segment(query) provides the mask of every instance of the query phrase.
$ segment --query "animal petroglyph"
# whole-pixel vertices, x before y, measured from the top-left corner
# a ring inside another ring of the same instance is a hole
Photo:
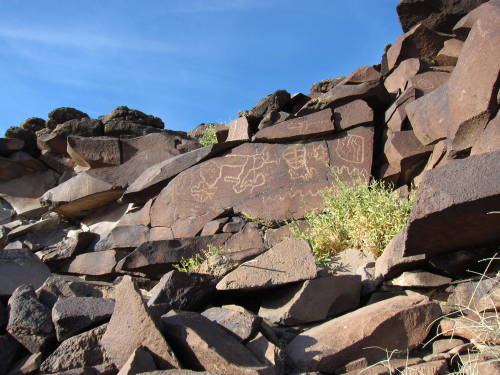
[[[355,163],[359,164],[364,162],[364,141],[363,137],[356,135],[349,135],[345,137],[338,139],[335,149],[337,155],[343,160],[351,163]]]
[[[193,198],[197,201],[201,202],[205,202],[210,199],[212,199],[217,190],[216,186],[218,182],[222,176],[222,171],[220,167],[214,162],[208,162],[207,165],[200,169],[200,180],[198,184],[194,185],[191,189],[191,193]]]
[[[286,148],[282,155],[288,167],[288,171],[291,179],[294,180],[308,180],[314,177],[316,170],[312,168],[307,165],[307,151],[306,147],[302,144],[295,144]]]

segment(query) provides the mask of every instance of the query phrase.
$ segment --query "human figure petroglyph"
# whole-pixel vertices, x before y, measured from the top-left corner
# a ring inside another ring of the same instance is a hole
[[[338,139],[335,149],[336,153],[342,160],[353,163],[364,163],[364,141],[363,137],[356,135],[349,135],[345,137]]]
[[[313,157],[318,161],[322,161],[327,162],[329,161],[327,148],[324,143],[319,143],[321,144],[314,145],[313,148]]]
[[[308,180],[314,177],[316,170],[308,166],[307,161],[307,151],[306,147],[302,144],[295,144],[286,148],[282,155],[288,167],[288,171],[291,179],[294,180],[300,179],[301,180]]]

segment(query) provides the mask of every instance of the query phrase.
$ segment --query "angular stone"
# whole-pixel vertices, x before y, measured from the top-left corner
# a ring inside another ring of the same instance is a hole
[[[106,167],[121,164],[121,159],[120,143],[117,138],[103,137],[91,137],[93,138],[74,136],[69,136],[67,139],[67,152],[77,165],[85,169]]]
[[[32,353],[40,352],[45,349],[54,335],[54,328],[53,328],[49,309],[38,300],[32,287],[28,285],[20,285],[12,294],[8,302],[9,310],[9,320],[6,330],[21,344]]]
[[[40,372],[51,374],[84,367],[90,367],[107,363],[108,362],[106,354],[101,345],[101,339],[106,329],[107,325],[102,325],[91,330],[70,338],[62,342],[55,351],[44,360],[40,367]]]
[[[42,362],[42,352],[37,352],[39,353],[32,354],[25,357],[16,363],[9,372],[8,375],[27,375],[34,372],[38,370]]]
[[[222,231],[225,233],[235,233],[239,232],[243,229],[245,225],[245,221],[241,218],[236,216],[231,218],[230,221],[223,226]]]
[[[257,129],[260,130],[269,127],[287,120],[291,118],[292,117],[289,113],[281,111],[273,111],[268,113],[267,113],[258,125]],[[306,101],[305,102],[301,104],[304,105]]]
[[[48,132],[50,133],[42,134],[37,136],[37,145],[40,150],[44,152],[49,152],[57,154],[66,154],[67,144],[66,140],[64,137]]]
[[[336,255],[331,265],[332,269],[336,275],[342,274],[343,275],[351,275],[355,274],[358,269],[363,266],[369,263],[375,262],[376,259],[373,253],[365,250],[352,248],[353,249],[348,249],[341,252]]]
[[[147,349],[141,346],[134,351],[127,361],[123,366],[118,373],[118,375],[135,375],[141,373],[149,373],[154,372],[157,368],[152,356]]]
[[[416,75],[420,71],[421,67],[420,60],[417,58],[411,58],[405,60],[401,62],[393,72],[385,79],[384,84],[388,92],[392,93],[395,92],[402,92],[406,89],[406,85],[408,80]]]
[[[473,342],[484,343],[488,343],[492,345],[500,345],[500,337],[498,334],[500,326],[496,312],[487,312],[479,313],[465,308],[457,318],[444,318],[439,322],[440,335],[452,337],[461,337]]]
[[[245,345],[260,362],[269,366],[275,366],[277,361],[276,360],[276,353],[278,352],[278,348],[272,343],[263,335],[259,332],[256,337],[245,344]]]
[[[222,326],[234,334],[241,342],[245,342],[253,338],[256,334],[262,320],[261,318],[243,309],[238,310],[227,308],[212,307],[204,311],[201,315],[209,319],[209,320]]]
[[[407,226],[402,231],[395,235],[384,250],[381,256],[376,260],[375,267],[375,277],[384,280],[390,279],[398,276],[406,270],[417,269],[425,265],[428,258],[425,254],[410,256],[404,256],[405,247],[405,243],[407,235]]]
[[[250,127],[248,119],[245,117],[239,117],[236,119],[231,121],[229,127],[229,133],[227,139],[228,142],[233,141],[246,141],[250,140]]]
[[[113,274],[115,271],[115,267],[120,260],[125,257],[128,253],[120,250],[108,250],[104,251],[85,253],[77,256],[69,263],[61,267],[60,270],[65,272],[77,274],[99,276]]]
[[[469,278],[473,275],[483,274],[494,271],[498,268],[499,264],[498,260],[493,260],[490,265],[489,259],[495,258],[495,248],[469,249],[455,251],[448,253],[440,254],[429,259],[429,264],[436,269],[454,279],[465,279]]]
[[[234,148],[224,156],[211,159],[195,166],[175,177],[162,191],[153,205],[151,213],[151,226],[173,227],[184,221],[197,220],[206,214],[206,219],[200,222],[199,230],[216,214],[232,206],[236,212],[243,212],[254,217],[272,220],[279,220],[301,218],[305,212],[322,205],[322,200],[317,191],[331,185],[329,178],[330,169],[334,170],[343,180],[348,181],[355,176],[369,176],[371,169],[373,134],[373,129],[368,127],[359,127],[328,140],[291,144],[273,144],[247,143]],[[328,168],[327,162],[333,167]]]
[[[45,265],[29,250],[7,250],[5,251],[0,251],[0,296],[6,296],[11,295],[14,290],[23,284],[28,284],[36,288],[43,284],[46,279],[51,275],[49,268]]]
[[[83,118],[79,119],[75,119],[69,120],[57,125],[51,132],[65,138],[71,135],[76,136],[90,137],[97,136],[102,136],[104,133],[104,127],[101,121],[99,120],[87,118]]]
[[[405,288],[434,288],[450,284],[453,279],[428,272],[422,271],[407,271],[402,273],[399,277],[393,279],[386,284],[393,286],[397,286]]]
[[[143,346],[150,351],[158,368],[161,369],[166,369],[174,367],[178,368],[179,364],[175,356],[159,330],[155,322],[150,316],[146,306],[143,301],[137,287],[129,276],[124,276],[121,282],[115,287],[115,298],[116,302],[114,311],[105,333],[102,338],[102,344],[111,361],[120,369],[136,349]],[[127,335],[122,335],[122,327],[128,327]]]
[[[437,340],[432,343],[432,350],[433,354],[444,353],[454,348],[464,344],[464,340],[451,338],[449,339],[443,339]]]
[[[306,241],[294,238],[290,238],[281,242],[263,254],[250,261],[244,263],[223,278],[217,285],[217,290],[242,290],[267,289],[281,285],[303,280],[311,279],[316,276],[316,267],[315,260],[310,246]]]
[[[24,142],[22,139],[8,138],[0,138],[0,154],[4,156],[7,156],[14,152],[22,150],[24,146]]]
[[[106,115],[100,116],[100,120],[105,124],[109,123],[111,120],[115,120],[119,119],[121,120],[134,122],[143,125],[144,125],[162,129],[164,126],[162,120],[158,118],[151,115],[147,115],[140,111],[139,110],[131,109],[125,106],[118,106],[112,111]]]
[[[41,154],[37,147],[36,141],[36,137],[35,132],[18,127],[13,126],[9,128],[5,131],[5,138],[18,139],[23,140],[24,144],[23,151],[25,151],[34,157],[37,157]]]
[[[486,3],[479,6],[478,7],[479,3],[473,7],[476,9],[471,8],[471,11],[464,13],[463,17],[454,25],[453,29],[453,33],[457,35],[460,40],[466,40],[467,36],[477,20],[483,17],[492,12],[496,12],[499,5],[500,5],[497,0],[484,0],[480,3]]]
[[[432,151],[432,146],[423,146],[415,136],[412,130],[395,132],[394,132],[389,135],[384,147],[384,153],[391,166],[401,174],[400,178],[401,182],[406,183],[410,181],[411,177],[415,175],[419,168],[423,167],[428,157]]]
[[[418,190],[415,202],[411,210],[408,227],[408,233],[405,243],[404,255],[440,253],[459,249],[485,246],[489,244],[496,244],[500,239],[500,215],[488,214],[488,212],[500,211],[500,175],[497,168],[500,157],[500,151],[468,157],[467,159],[451,160],[443,166],[426,172]],[[455,228],[462,228],[458,232]]]
[[[52,311],[52,320],[54,324],[58,341],[62,341],[68,338],[84,331],[88,328],[106,322],[112,315],[115,303],[113,299],[109,299],[90,297],[68,297],[66,298],[60,298],[54,305]]]
[[[206,236],[213,235],[219,233],[222,229],[223,226],[228,222],[229,218],[225,217],[223,218],[222,218],[210,221],[204,226],[200,236]]]
[[[161,317],[164,329],[164,334],[175,350],[183,353],[183,361],[186,366],[199,371],[205,370],[214,371],[221,375],[240,375],[274,374],[272,369],[264,367],[239,340],[220,326],[199,314],[191,312],[173,311]]]
[[[243,230],[235,234],[226,242],[224,246],[226,252],[233,252],[252,249],[264,249],[264,242],[262,237],[262,232],[255,228],[247,224]]]
[[[140,203],[145,201],[159,192],[168,182],[172,178],[183,171],[202,161],[212,157],[230,148],[232,144],[226,143],[209,146],[197,149],[171,158],[154,165],[145,170],[127,189],[122,197],[123,201]]]
[[[424,96],[406,105],[406,111],[413,130],[415,135],[422,145],[428,145],[446,137],[447,133],[448,118],[449,114],[448,109],[448,84],[444,84],[431,93]]]
[[[9,335],[7,334],[5,335],[0,335],[0,374],[6,374],[20,347],[17,341]]]
[[[429,72],[420,73],[409,79],[407,87],[410,88],[414,88],[418,97],[429,94],[440,86],[447,82],[450,76],[450,73],[442,71],[427,71]]]
[[[290,99],[290,95],[287,91],[283,90],[279,90],[267,95],[261,99],[253,106],[251,110],[245,112],[252,117],[256,118],[261,119],[268,113],[272,111],[279,111],[283,109],[283,107],[287,105]],[[237,115],[241,118],[240,114]]]
[[[471,150],[471,155],[475,155],[488,152],[500,151],[500,111],[493,120],[489,122],[484,130],[473,146]]]
[[[411,350],[420,344],[426,337],[429,331],[431,323],[442,313],[437,303],[429,301],[426,297],[418,296],[409,297],[401,296],[382,301],[359,309],[305,331],[294,338],[286,348],[287,360],[294,369],[304,371],[330,371],[360,357],[364,357],[370,360],[375,360],[385,358],[385,351],[378,349],[382,347],[388,350]]]
[[[59,264],[60,262],[81,254],[87,251],[90,245],[98,239],[98,235],[90,232],[79,232],[76,236],[76,238],[70,237],[54,245],[51,245],[36,253],[36,254],[44,263],[54,265]]]
[[[454,287],[447,300],[447,305],[456,310],[463,309],[470,309],[475,311],[494,310],[499,299],[496,295],[498,288],[498,280],[487,278],[489,279],[483,279],[479,281],[470,281],[458,284]]]
[[[445,359],[437,360],[429,362],[422,363],[407,367],[400,373],[403,375],[442,375],[449,374],[449,370],[446,358]]]
[[[257,142],[276,141],[288,141],[300,139],[305,139],[318,136],[326,135],[335,131],[334,125],[332,119],[332,110],[328,108],[319,112],[310,114],[305,116],[291,119],[261,130],[256,133],[253,140]]]
[[[341,106],[335,108],[334,114],[333,116],[335,124],[335,128],[339,130],[346,130],[352,127],[363,125],[368,125],[372,124],[374,120],[374,116],[372,108],[363,100],[355,100],[351,102]]]
[[[182,272],[174,270],[165,274],[154,288],[150,290],[150,298],[148,302],[148,306],[164,303],[169,304],[172,309],[191,311],[196,311],[202,309],[210,303],[215,291],[216,280],[213,276],[189,272]]]
[[[209,245],[216,246],[222,246],[231,235],[222,233],[212,236],[187,238],[168,240],[147,242],[143,244],[127,256],[117,265],[116,269],[122,271],[130,271],[146,273],[152,277],[158,279],[168,271],[172,270],[172,264],[178,263],[183,259],[191,257],[200,252],[207,249]]]
[[[381,75],[379,71],[378,71],[372,66],[367,66],[363,65],[356,69],[343,79],[342,84],[358,84],[373,81],[377,81],[381,79]]]
[[[74,108],[70,107],[61,107],[53,110],[48,113],[48,118],[47,127],[52,128],[57,124],[61,124],[67,121],[77,119],[88,118],[89,116],[85,113]]]
[[[431,29],[451,34],[453,27],[457,21],[478,6],[488,0],[475,0],[441,1],[437,2],[433,0],[401,0],[397,6],[397,11],[402,28],[405,32],[411,29],[412,27],[421,22]]]
[[[0,182],[0,197],[9,203],[18,215],[30,217],[34,216],[38,217],[40,213],[45,212],[40,203],[40,197],[48,190],[57,185],[57,174],[51,170],[47,171],[32,173],[10,181]]]
[[[309,96],[313,99],[329,91],[345,79],[346,78],[342,76],[340,77],[328,78],[321,81],[315,83],[310,87],[310,91]]]
[[[361,285],[361,277],[357,275],[342,275],[338,276],[328,276],[306,281],[298,284],[276,290],[265,295],[258,314],[273,323],[284,325],[299,325],[327,319],[341,314],[354,309],[359,305]]]
[[[500,69],[500,52],[491,46],[500,44],[500,4],[495,10],[478,19],[464,44],[456,66],[448,82],[448,102],[450,118],[447,135],[452,144],[452,148],[457,152],[472,147],[490,118],[495,114],[498,107],[496,97],[499,85],[498,76]]]
[[[430,60],[432,61],[443,46],[444,42],[448,38],[441,34],[434,32],[421,23],[413,27],[407,32],[404,34],[399,36],[389,49],[387,52],[387,57],[388,69],[391,70],[394,68],[404,60],[411,58],[418,58],[425,61]]]
[[[446,41],[445,40],[443,48],[439,52],[436,58],[439,65],[446,66],[455,66],[460,55],[461,50],[463,45],[463,41],[456,39],[450,39]]]
[[[118,225],[114,227],[106,238],[101,240],[95,247],[96,252],[97,251],[116,249],[133,249],[148,241],[149,241],[149,233],[150,229],[144,225]]]
[[[195,272],[208,274],[219,277],[222,277],[233,270],[246,261],[256,257],[266,250],[263,248],[253,248],[250,249],[232,252],[228,252],[221,254],[216,254],[211,256],[203,263],[194,269]]]
[[[54,275],[49,277],[37,291],[37,296],[42,303],[50,309],[52,308],[59,298],[78,297],[90,297],[107,299],[108,298],[112,298],[113,292],[113,285],[108,283],[95,281],[87,281],[75,276],[63,275]]]

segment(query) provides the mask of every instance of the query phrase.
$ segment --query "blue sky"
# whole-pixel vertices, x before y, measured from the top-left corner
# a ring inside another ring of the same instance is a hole
[[[358,66],[379,63],[385,44],[393,41],[401,32],[395,8],[398,0],[158,0],[42,0],[0,0],[0,130],[2,134],[8,126],[17,125],[25,118],[35,116],[46,118],[49,111],[60,106],[76,107],[94,117],[108,112],[118,105],[125,105],[161,117],[169,129],[188,130],[202,122],[226,122],[235,117],[238,111],[249,108],[261,97],[277,89],[307,93],[311,84],[325,78],[347,74]]]

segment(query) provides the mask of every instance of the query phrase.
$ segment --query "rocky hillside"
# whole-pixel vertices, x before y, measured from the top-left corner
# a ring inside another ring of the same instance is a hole
[[[328,374],[446,374],[459,370],[466,374],[500,374],[499,326],[500,290],[498,283],[500,240],[500,0],[402,0],[397,8],[404,34],[388,45],[378,66],[361,66],[345,77],[329,78],[312,85],[309,94],[291,94],[282,90],[269,94],[226,126],[202,124],[188,134],[166,130],[161,119],[121,106],[95,120],[75,108],[58,108],[48,114],[48,119],[29,118],[0,138],[0,374],[131,375],[140,373],[237,375]],[[351,248],[336,254],[333,263],[320,265],[310,242],[295,237],[293,228],[306,227],[305,214],[325,207],[321,191],[332,186],[376,179],[394,187],[402,202],[416,194],[406,226],[390,241],[378,259],[364,248]],[[202,148],[197,139],[211,128],[220,142]]]

